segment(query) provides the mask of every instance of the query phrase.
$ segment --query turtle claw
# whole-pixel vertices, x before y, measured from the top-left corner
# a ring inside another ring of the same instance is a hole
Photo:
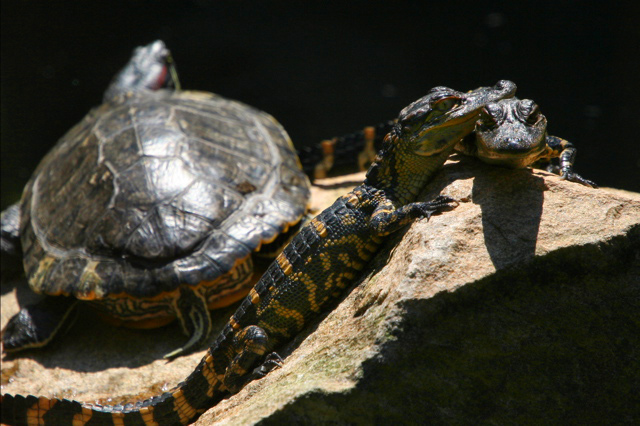
[[[208,333],[205,334],[203,329],[199,329],[196,333],[192,334],[190,338],[183,346],[176,349],[164,355],[163,354],[163,358],[168,360],[172,360],[181,355],[185,355],[191,352],[196,349],[205,341],[208,336]]]
[[[163,358],[169,361],[171,361],[177,357],[185,353],[186,353],[187,348],[191,345],[188,344],[192,341],[190,340],[187,344],[168,353],[163,355]]]

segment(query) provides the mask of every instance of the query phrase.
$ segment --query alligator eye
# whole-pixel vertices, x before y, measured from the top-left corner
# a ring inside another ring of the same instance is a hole
[[[523,99],[518,102],[515,111],[518,118],[522,121],[529,125],[535,125],[539,121],[541,114],[538,105],[532,100],[527,99]]]
[[[456,97],[448,97],[435,101],[432,107],[433,111],[444,112],[448,111],[459,105],[459,99]]]
[[[541,116],[540,110],[537,105],[535,105],[532,110],[527,117],[526,122],[526,123],[530,125],[534,125],[540,120],[540,116]]]
[[[498,127],[498,124],[494,116],[489,112],[487,108],[483,108],[480,114],[480,117],[478,122],[483,129],[488,130],[492,130]]]

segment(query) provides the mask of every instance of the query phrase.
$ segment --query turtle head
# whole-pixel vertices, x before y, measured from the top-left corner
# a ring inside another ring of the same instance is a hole
[[[180,87],[175,65],[170,52],[161,40],[157,40],[150,44],[145,46],[137,47],[134,51],[132,57],[122,70],[114,77],[104,96],[105,101],[110,100],[122,94],[169,88],[179,89]]]

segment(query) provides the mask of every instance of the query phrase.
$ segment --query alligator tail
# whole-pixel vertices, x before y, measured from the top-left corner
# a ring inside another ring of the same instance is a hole
[[[121,425],[147,426],[152,425],[186,425],[192,423],[207,409],[219,402],[228,393],[214,369],[214,352],[210,349],[187,379],[172,390],[146,400],[124,405],[98,405],[63,399],[5,394],[0,397],[2,424],[18,426],[27,425],[61,426],[90,425],[110,426]]]

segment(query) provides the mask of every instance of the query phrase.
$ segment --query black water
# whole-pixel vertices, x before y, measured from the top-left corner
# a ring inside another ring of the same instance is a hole
[[[2,1],[1,37],[1,147],[2,207],[17,199],[27,179],[45,152],[94,105],[98,104],[111,76],[127,61],[133,48],[161,37],[173,51],[184,88],[212,91],[267,110],[283,123],[297,145],[308,144],[396,116],[399,110],[437,84],[464,90],[495,83],[498,79],[511,79],[519,85],[519,97],[536,99],[549,120],[549,132],[573,141],[579,148],[577,172],[601,185],[640,191],[640,151],[637,133],[640,124],[639,13],[637,2],[547,1],[526,2],[332,1],[197,1],[171,2],[154,0],[77,2],[73,1]]]

